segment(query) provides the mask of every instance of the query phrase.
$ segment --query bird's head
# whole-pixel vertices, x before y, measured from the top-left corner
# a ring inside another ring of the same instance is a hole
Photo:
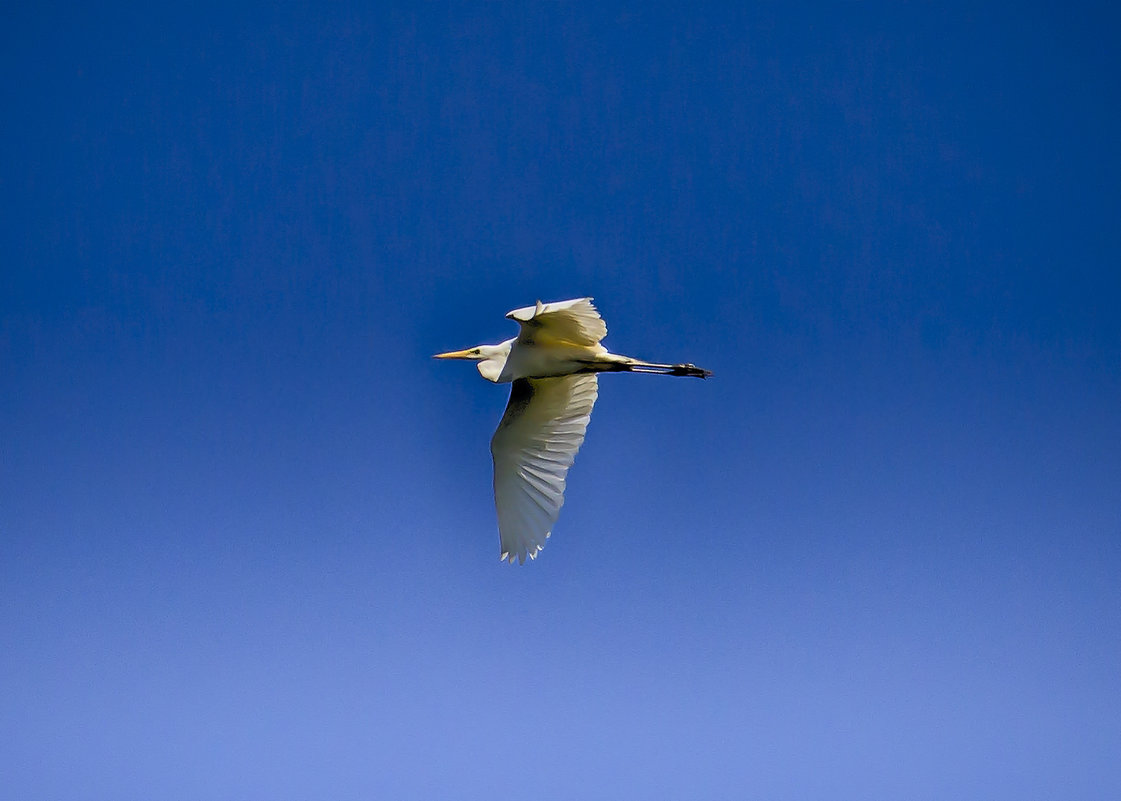
[[[484,353],[484,349],[488,346],[477,346],[472,348],[467,349],[436,354],[432,357],[438,359],[448,359],[469,360],[478,361],[489,357]]]
[[[493,382],[498,382],[503,368],[510,351],[510,341],[499,345],[481,345],[463,350],[436,354],[433,358],[442,359],[455,359],[476,361],[478,370],[483,377]]]

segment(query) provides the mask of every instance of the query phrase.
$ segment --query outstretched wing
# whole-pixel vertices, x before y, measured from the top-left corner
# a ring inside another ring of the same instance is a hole
[[[607,335],[607,327],[589,297],[544,304],[539,301],[536,305],[513,310],[505,316],[521,324],[520,341],[527,344],[570,344],[584,346],[594,346]]]
[[[494,467],[494,490],[501,542],[501,560],[524,562],[527,556],[533,560],[544,546],[563,504],[566,476],[582,443],[598,391],[597,377],[593,374],[536,379],[519,379],[513,382],[509,403],[491,444]]]

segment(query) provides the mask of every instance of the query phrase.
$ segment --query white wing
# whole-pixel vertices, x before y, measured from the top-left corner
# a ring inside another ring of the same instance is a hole
[[[521,324],[520,342],[530,344],[543,344],[562,343],[586,346],[595,346],[607,335],[607,327],[589,297],[570,300],[544,304],[539,301],[536,305],[513,310],[505,316]]]
[[[491,444],[494,467],[494,489],[501,541],[501,559],[512,562],[516,558],[524,564],[526,557],[533,559],[544,546],[562,506],[567,474],[584,439],[591,412],[598,394],[597,377],[593,374],[537,379],[519,379],[513,382],[509,403]]]

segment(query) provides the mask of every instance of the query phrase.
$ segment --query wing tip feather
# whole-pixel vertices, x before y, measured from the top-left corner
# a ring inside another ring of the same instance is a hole
[[[535,561],[540,554],[544,547],[543,543],[522,548],[514,549],[502,552],[498,561],[513,564],[516,559],[519,565],[524,565],[527,558],[531,561]],[[546,534],[547,539],[551,532]]]

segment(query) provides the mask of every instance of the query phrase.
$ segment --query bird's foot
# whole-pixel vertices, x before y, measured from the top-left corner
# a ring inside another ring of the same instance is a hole
[[[712,372],[696,366],[690,363],[673,365],[670,374],[677,376],[685,376],[696,377],[704,379],[711,376]]]

